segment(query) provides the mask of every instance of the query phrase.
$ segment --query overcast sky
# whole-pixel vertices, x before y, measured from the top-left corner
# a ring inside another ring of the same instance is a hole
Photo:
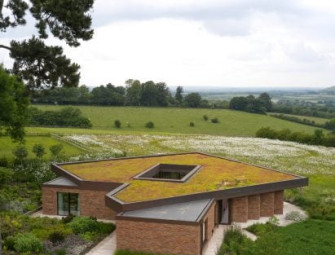
[[[331,0],[186,0],[96,0],[92,14],[95,31],[94,38],[77,48],[65,47],[65,54],[81,66],[81,84],[95,86],[111,82],[116,85],[123,85],[125,80],[130,78],[142,80],[165,81],[170,86],[180,85],[186,86],[252,87],[325,87],[335,85],[335,1]],[[17,28],[1,34],[0,43],[8,44],[11,39],[30,37],[34,29],[28,26],[23,28]],[[0,49],[0,61],[10,66],[10,60],[7,51]],[[51,38],[48,43],[60,43]]]

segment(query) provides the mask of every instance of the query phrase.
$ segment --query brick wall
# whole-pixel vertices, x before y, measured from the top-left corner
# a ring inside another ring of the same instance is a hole
[[[201,225],[181,225],[158,222],[147,222],[136,220],[137,221],[129,220],[117,220],[117,226],[116,230],[117,238],[117,249],[127,249],[135,251],[140,251],[153,253],[194,255],[201,254]]]
[[[246,222],[248,219],[248,197],[246,196],[242,197],[240,197],[231,199],[230,202],[230,213],[231,221],[234,222]]]
[[[111,209],[105,205],[105,194],[109,191],[100,191],[84,190],[68,188],[68,189],[64,188],[46,187],[46,186],[42,188],[42,205],[44,214],[53,215],[57,215],[57,192],[61,192],[78,193],[80,198],[80,214],[83,216],[90,216],[95,217],[99,219],[111,219],[111,220],[115,219],[116,213]]]
[[[205,216],[204,215],[203,221],[207,221],[206,238],[206,240],[210,240],[213,234],[215,226],[215,211],[216,207],[215,206],[216,202],[214,203],[213,203]]]
[[[274,215],[274,193],[272,192],[270,193],[264,193],[260,194],[260,216],[263,217],[270,217]]]
[[[277,214],[283,214],[283,209],[284,195],[284,191],[282,190],[280,191],[276,191],[274,194],[274,213]]]
[[[254,195],[252,196],[248,196],[248,219],[256,219],[256,220],[260,218],[260,195]]]

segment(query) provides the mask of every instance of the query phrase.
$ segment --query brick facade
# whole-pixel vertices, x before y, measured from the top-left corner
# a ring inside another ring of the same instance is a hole
[[[154,253],[173,254],[196,255],[201,254],[201,225],[184,225],[156,222],[149,222],[137,220],[117,220],[117,226],[116,230],[117,238],[117,249],[124,249]]]
[[[284,195],[284,191],[282,190],[280,191],[276,191],[274,194],[274,214],[283,214],[283,209]]]
[[[112,220],[115,219],[116,213],[111,209],[105,205],[105,196],[108,191],[103,191],[85,190],[69,188],[42,187],[42,198],[43,214],[53,215],[57,215],[57,192],[61,192],[78,193],[80,200],[80,215],[85,216],[90,216],[95,217],[101,219],[108,219]]]
[[[230,213],[231,221],[236,222],[246,222],[248,219],[248,197],[246,196],[242,197],[239,197],[231,199],[230,204]]]
[[[263,217],[270,217],[274,215],[274,193],[272,192],[270,193],[264,193],[260,194],[260,216]]]
[[[248,196],[248,219],[254,219],[256,220],[260,218],[260,195],[251,195],[253,196]]]
[[[217,202],[213,203],[205,216],[204,215],[203,221],[207,221],[206,238],[206,240],[210,240],[213,234],[215,226],[215,218],[216,212],[215,214],[216,207],[216,203]]]

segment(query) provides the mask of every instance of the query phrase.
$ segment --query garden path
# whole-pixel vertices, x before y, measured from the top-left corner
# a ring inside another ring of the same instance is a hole
[[[88,255],[113,255],[116,250],[116,231],[113,232],[113,233],[108,236],[99,243],[87,253],[85,254]]]

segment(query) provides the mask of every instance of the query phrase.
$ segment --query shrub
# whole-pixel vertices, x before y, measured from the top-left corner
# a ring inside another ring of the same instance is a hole
[[[57,255],[66,255],[66,250],[64,249],[58,249],[60,250],[56,250],[55,253]]]
[[[29,252],[42,252],[43,248],[42,242],[35,236],[31,233],[26,233],[24,234],[19,234],[15,236],[14,247],[14,249],[18,252],[22,253]]]
[[[215,123],[219,123],[219,122],[218,118],[214,118],[210,120],[212,121],[210,122]]]
[[[121,121],[119,120],[115,120],[114,122],[114,126],[117,128],[121,128]]]
[[[208,116],[207,115],[203,115],[203,119],[206,121],[208,121]]]
[[[154,123],[151,121],[150,121],[146,123],[145,126],[147,128],[154,128]]]
[[[71,214],[67,216],[62,218],[62,222],[65,224],[70,223],[75,217],[75,216]]]
[[[0,167],[0,187],[6,183],[11,179],[13,175],[13,171],[10,169]]]
[[[68,225],[72,230],[75,234],[83,234],[87,232],[98,232],[100,228],[100,226],[96,219],[94,219],[90,217],[75,217]]]
[[[298,211],[292,211],[290,212],[285,215],[285,219],[288,220],[294,221],[297,222],[301,221],[305,219],[305,216],[301,213]]]
[[[277,226],[269,221],[270,222],[264,223],[266,224],[261,223],[257,223],[250,226],[246,229],[249,231],[252,233],[253,233],[258,236],[262,236],[271,232],[276,228],[277,228]]]
[[[64,230],[66,229],[58,228],[60,229],[56,229],[51,232],[50,233],[48,237],[48,241],[49,239],[53,244],[62,242],[63,241],[64,241],[67,236],[72,232],[68,231]]]
[[[0,157],[0,167],[8,167],[9,165],[8,159],[6,157],[2,157],[1,159]]]
[[[194,127],[195,126],[194,122],[190,122],[189,125],[190,127]]]
[[[21,162],[28,156],[28,152],[26,148],[27,147],[22,146],[24,145],[20,145],[16,147],[13,151],[13,153],[17,160],[21,161]]]
[[[49,149],[53,157],[56,158],[59,156],[63,148],[63,145],[61,144],[55,144],[57,145],[53,145],[49,147]]]
[[[243,254],[247,251],[253,246],[253,242],[242,234],[241,229],[237,228],[231,228],[225,232],[224,239],[222,244],[218,252],[217,251],[217,255],[234,254]]]
[[[32,150],[35,155],[37,158],[41,158],[46,154],[44,146],[41,144],[36,144],[34,145]]]
[[[16,239],[12,236],[7,237],[4,241],[4,247],[9,250],[14,250],[15,240]]]

